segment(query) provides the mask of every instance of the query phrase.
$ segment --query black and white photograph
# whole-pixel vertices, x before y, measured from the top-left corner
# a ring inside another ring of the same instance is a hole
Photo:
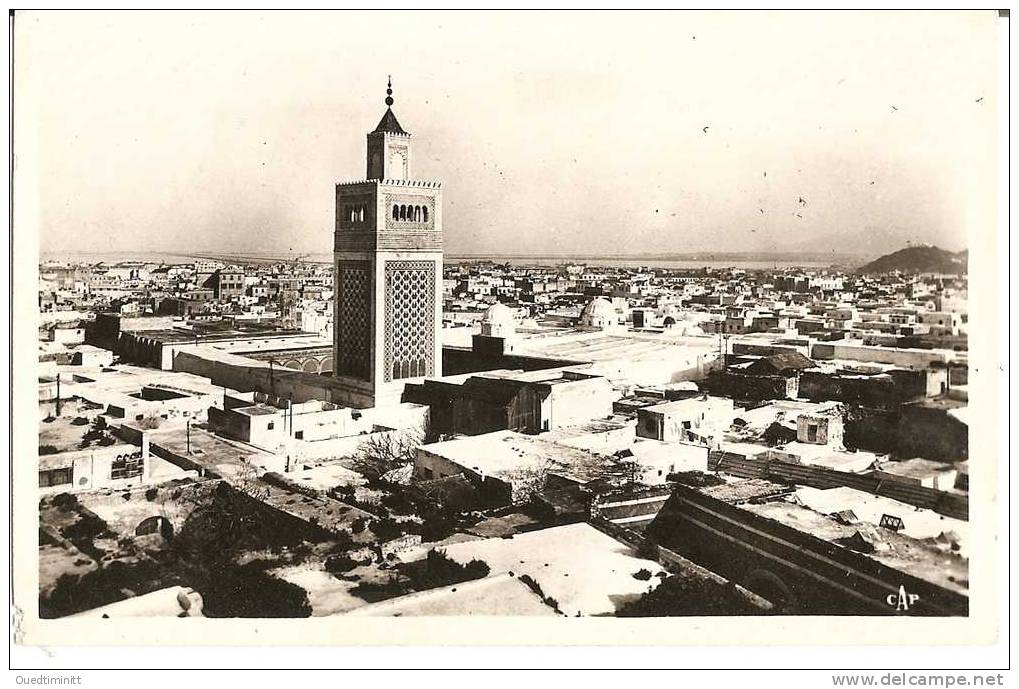
[[[994,644],[1006,619],[1007,446],[1002,446],[1008,293],[1001,255],[1007,223],[1007,89],[1001,41],[1008,11],[392,11],[11,11],[11,325],[13,642],[27,646],[214,644],[567,644],[828,643]]]

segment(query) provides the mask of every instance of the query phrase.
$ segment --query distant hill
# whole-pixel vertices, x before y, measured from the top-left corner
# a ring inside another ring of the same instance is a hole
[[[913,273],[965,274],[967,270],[968,250],[955,253],[932,246],[911,246],[883,256],[857,269],[857,273],[868,273],[872,274],[887,273],[896,271]]]

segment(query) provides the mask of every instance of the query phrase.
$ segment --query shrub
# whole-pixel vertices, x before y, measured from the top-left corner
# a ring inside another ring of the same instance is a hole
[[[398,492],[387,493],[381,500],[382,504],[391,510],[393,513],[405,515],[414,514],[416,511],[414,502],[407,497],[400,489]]]
[[[637,556],[644,559],[653,560],[657,561],[659,556],[659,547],[657,541],[653,537],[649,536],[642,541],[637,550]]]
[[[636,579],[642,581],[646,581],[651,580],[652,574],[647,568],[643,568],[638,571],[632,575]]]
[[[367,525],[367,519],[360,517],[351,522],[351,533],[356,534],[362,533],[365,529]]]
[[[89,543],[106,532],[108,524],[96,515],[91,513],[87,513],[82,515],[73,523],[62,528],[61,531],[64,536],[78,547],[82,543]]]
[[[460,564],[440,551],[432,549],[428,552],[424,563],[414,563],[416,567],[408,567],[413,586],[418,590],[445,586],[481,578],[489,575],[490,569],[487,563],[480,560],[472,560],[465,565]]]
[[[350,571],[363,563],[345,554],[341,555],[334,555],[327,558],[324,562],[324,566],[327,571],[333,574],[344,573]]]
[[[617,612],[618,617],[646,617],[761,614],[762,611],[751,604],[737,593],[734,586],[690,575],[683,576],[674,575],[661,580],[657,587],[644,594],[638,599],[622,606]]]
[[[358,596],[370,603],[379,601],[403,595],[410,592],[406,582],[399,578],[393,578],[381,583],[363,582],[350,589],[350,593]]]
[[[312,611],[305,590],[296,585],[267,574],[257,561],[238,567],[227,567],[215,572],[201,592],[204,600],[204,614],[209,617],[286,618],[309,617]]]
[[[519,580],[530,588],[542,601],[556,612],[562,614],[562,613],[557,600],[549,596],[546,596],[544,592],[540,586],[533,578],[526,574],[519,576]]]
[[[407,533],[401,525],[391,518],[387,518],[378,520],[372,524],[371,530],[380,542],[385,542],[393,540]]]
[[[154,501],[158,494],[158,487],[152,487],[145,491],[145,497],[147,501]]]
[[[68,493],[62,493],[55,495],[52,499],[52,504],[57,507],[63,509],[70,509],[78,504],[78,500],[75,495]]]
[[[337,499],[344,502],[352,503],[356,502],[355,495],[355,490],[354,486],[348,485],[343,485],[332,488],[329,492]]]
[[[432,542],[442,540],[452,535],[456,530],[457,525],[454,519],[447,515],[440,513],[425,514],[425,519],[420,528],[420,534],[424,542]]]

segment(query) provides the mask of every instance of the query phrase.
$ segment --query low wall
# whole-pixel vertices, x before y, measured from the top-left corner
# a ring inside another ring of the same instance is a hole
[[[747,458],[729,453],[711,453],[708,469],[743,478],[762,478],[781,483],[800,485],[821,489],[849,487],[876,495],[887,497],[919,507],[926,508],[953,518],[968,520],[968,496],[940,491],[916,484],[884,480],[872,475],[862,475],[764,458]]]
[[[706,379],[699,383],[701,389],[718,396],[729,397],[735,400],[756,402],[796,397],[797,393],[796,379],[779,376],[754,376],[744,375],[728,371],[721,371],[710,374]]]
[[[897,597],[901,587],[920,596],[905,614],[933,616],[963,616],[968,614],[969,605],[967,597],[878,562],[864,555],[682,486],[677,486],[676,491],[647,530],[647,534],[669,549],[781,605],[786,613],[888,615],[897,613],[895,606],[888,604],[889,596]]]

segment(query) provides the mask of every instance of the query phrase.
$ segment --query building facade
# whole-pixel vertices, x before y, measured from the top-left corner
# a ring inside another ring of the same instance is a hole
[[[440,182],[413,180],[411,164],[411,135],[402,129],[392,110],[392,91],[389,87],[386,100],[387,110],[375,130],[367,135],[367,180],[336,185],[336,215],[334,251],[334,374],[346,391],[345,403],[357,407],[370,407],[399,402],[406,381],[441,376],[442,247],[441,190]]]

